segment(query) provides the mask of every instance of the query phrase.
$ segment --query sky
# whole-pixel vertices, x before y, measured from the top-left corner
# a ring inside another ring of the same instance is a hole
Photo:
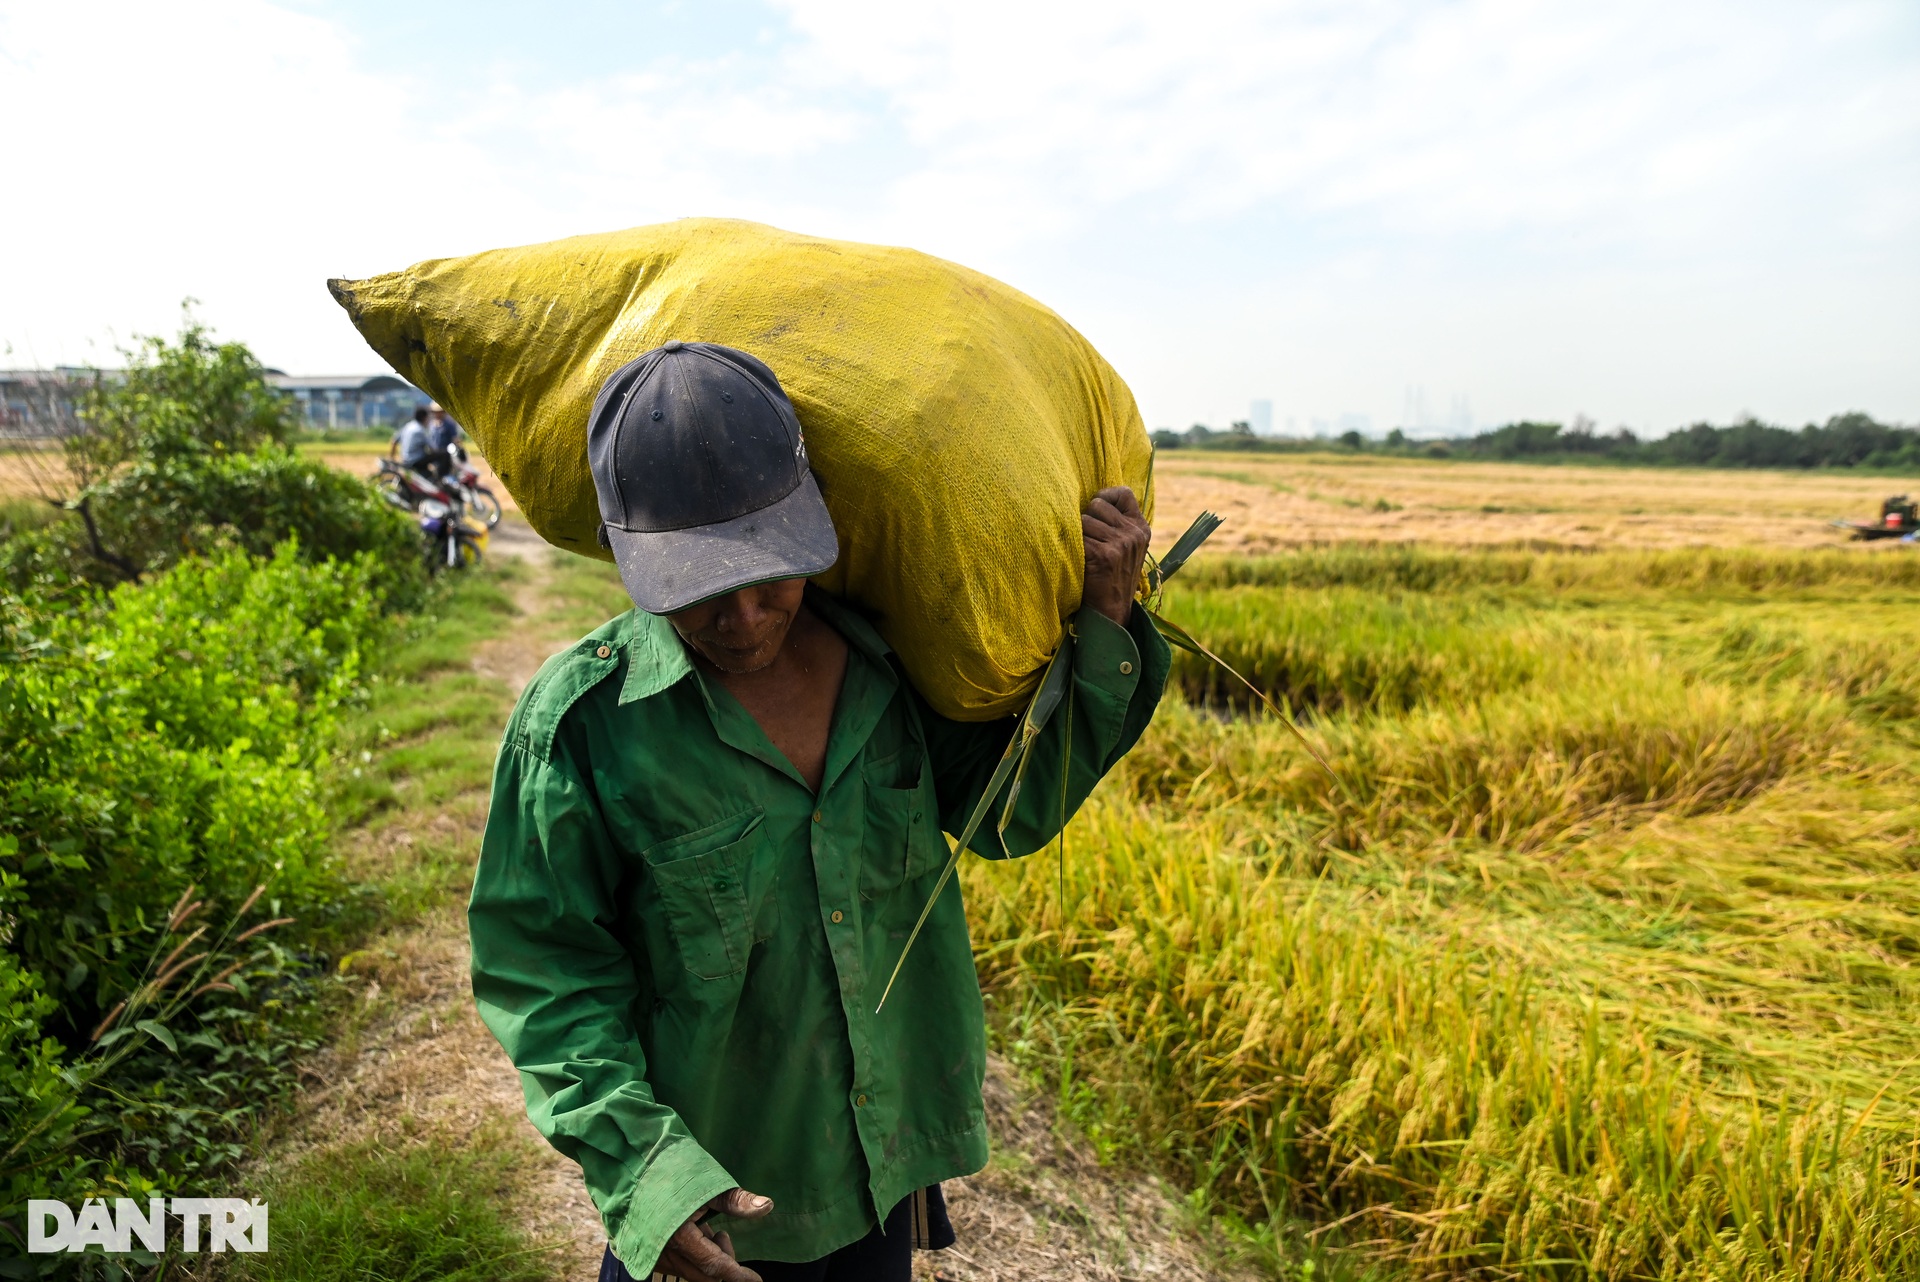
[[[0,247],[0,366],[112,362],[133,334],[174,332],[182,303],[272,366],[311,375],[381,370],[323,286],[437,257],[696,215],[745,217],[812,234],[912,246],[993,274],[1050,305],[1092,340],[1132,385],[1150,426],[1223,425],[1270,401],[1275,431],[1481,428],[1525,418],[1660,431],[1747,414],[1795,425],[1850,410],[1920,423],[1920,4],[1749,0],[1288,2],[737,0],[655,3],[348,0],[0,0]]]

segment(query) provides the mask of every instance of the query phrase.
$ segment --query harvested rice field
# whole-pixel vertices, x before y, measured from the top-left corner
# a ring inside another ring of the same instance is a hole
[[[1255,553],[1294,546],[1358,541],[1478,546],[1523,545],[1540,548],[1735,546],[1821,547],[1841,540],[1828,524],[1835,517],[1873,519],[1886,495],[1920,488],[1920,478],[1867,476],[1841,471],[1801,473],[1696,469],[1618,468],[1403,459],[1359,454],[1286,455],[1162,449],[1156,457],[1156,527],[1175,535],[1200,510],[1208,507],[1229,519],[1209,547]]]

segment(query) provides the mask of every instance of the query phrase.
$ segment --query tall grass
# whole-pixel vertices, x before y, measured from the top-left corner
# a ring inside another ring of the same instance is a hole
[[[1920,559],[1901,549],[1841,547],[1811,551],[1765,548],[1700,548],[1595,552],[1537,552],[1521,549],[1481,551],[1435,549],[1413,544],[1338,544],[1304,549],[1288,555],[1204,558],[1182,572],[1182,589],[1241,586],[1282,587],[1349,587],[1437,592],[1476,586],[1532,587],[1555,592],[1584,588],[1651,588],[1694,592],[1773,591],[1828,587],[1920,589]]]
[[[1770,684],[1793,683],[1847,700],[1860,712],[1885,717],[1910,719],[1920,714],[1920,650],[1906,631],[1890,631],[1876,636],[1863,629],[1838,636],[1818,636],[1791,624],[1735,621],[1721,632],[1713,656],[1717,668],[1735,680],[1759,680]]]
[[[1484,1270],[1556,1277],[1908,1277],[1920,1268],[1920,1132],[1860,1125],[1860,1113],[1833,1099],[1787,1102],[1739,1093],[1704,1076],[1698,1058],[1669,1053],[1643,1028],[1543,994],[1518,967],[1488,965],[1467,940],[1412,948],[1368,923],[1363,912],[1305,897],[1229,842],[1171,843],[1147,821],[1111,815],[1069,867],[1064,918],[1051,869],[1032,862],[1015,877],[977,878],[969,887],[982,936],[1002,943],[983,951],[982,970],[1027,1039],[1037,1038],[1103,1089],[1082,1097],[1082,1120],[1124,1136],[1117,1145],[1171,1161],[1216,1199],[1257,1215],[1301,1209],[1362,1222],[1377,1251],[1436,1274]]]
[[[1291,708],[1323,713],[1347,710],[1402,711],[1431,700],[1462,700],[1527,683],[1543,666],[1540,645],[1502,625],[1498,609],[1423,596],[1339,587],[1310,590],[1247,589],[1184,593],[1175,610],[1180,622],[1269,697]],[[1241,684],[1200,657],[1177,650],[1173,681],[1190,700],[1245,708],[1249,701]]]
[[[1265,587],[1226,587],[1247,563],[1203,563],[1172,612],[1296,699],[1333,780],[1274,721],[1170,707],[1073,826],[1068,857],[966,871],[980,965],[1008,1045],[1057,1082],[1069,1111],[1105,1148],[1167,1165],[1217,1207],[1257,1218],[1305,1212],[1409,1277],[1892,1280],[1920,1275],[1920,876],[1912,661],[1896,640],[1920,589],[1912,557],[1717,552],[1703,571],[1668,553],[1534,557],[1333,549],[1255,563]]]
[[[1281,725],[1269,720],[1221,726],[1178,706],[1163,711],[1162,731],[1142,744],[1133,776],[1144,795],[1178,806],[1257,801],[1322,820],[1325,841],[1350,849],[1378,842],[1475,838],[1524,850],[1656,813],[1690,815],[1740,800],[1798,768],[1848,769],[1848,728],[1835,706],[1804,707],[1708,685],[1677,689],[1629,668],[1612,681],[1582,680],[1478,703],[1424,708],[1400,718],[1339,719],[1314,726],[1331,778]]]

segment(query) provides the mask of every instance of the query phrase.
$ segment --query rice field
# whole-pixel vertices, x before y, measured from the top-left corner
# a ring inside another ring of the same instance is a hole
[[[1531,553],[1371,544],[1202,560],[1181,576],[1167,610],[1293,712],[1330,773],[1278,722],[1181,654],[1172,698],[1137,750],[1071,826],[1065,849],[1009,866],[965,865],[977,955],[1001,1035],[1105,1152],[1165,1169],[1209,1206],[1254,1226],[1305,1221],[1324,1276],[1649,1279],[1902,1279],[1920,1277],[1920,914],[1920,555],[1763,548]],[[1274,1247],[1276,1267],[1299,1277],[1298,1236]]]
[[[1279,1276],[1295,1279],[1883,1280],[1920,1278],[1920,592],[1920,552],[1840,546],[1828,517],[1872,514],[1896,478],[1164,454],[1156,467],[1159,526],[1175,532],[1203,505],[1230,516],[1217,550],[1182,572],[1165,607],[1291,712],[1329,770],[1230,681],[1180,655],[1172,695],[1143,742],[1073,823],[1063,849],[1007,866],[962,863],[980,971],[1001,1048],[1057,1092],[1062,1111],[1108,1158],[1165,1171],[1206,1211],[1239,1222]],[[312,451],[353,472],[371,471],[374,445]],[[0,494],[27,494],[30,468],[0,466]]]
[[[1837,517],[1873,519],[1886,495],[1920,489],[1920,477],[1879,476],[1850,471],[1782,472],[1751,470],[1610,467],[1414,459],[1364,454],[1268,455],[1174,449],[1159,451],[1155,461],[1156,523],[1176,532],[1205,506],[1229,518],[1210,547],[1258,554],[1300,545],[1339,544],[1356,541],[1481,546],[1512,544],[1551,549],[1778,546],[1817,548],[1837,541],[1828,522]]]

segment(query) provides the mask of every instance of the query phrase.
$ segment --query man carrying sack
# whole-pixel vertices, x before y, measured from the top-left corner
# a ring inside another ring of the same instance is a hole
[[[986,1165],[983,1009],[957,883],[941,891],[883,1009],[879,999],[951,853],[942,832],[960,833],[1013,733],[1015,719],[963,724],[934,714],[868,621],[805,582],[835,564],[838,545],[793,409],[772,372],[749,354],[713,344],[671,342],[623,366],[601,387],[587,430],[605,542],[637,607],[550,660],[523,694],[505,732],[470,910],[476,1003],[521,1074],[530,1118],[555,1147],[578,1163],[611,1237],[602,1282],[670,1276],[692,1282],[907,1282],[912,1246],[951,1243],[938,1184]],[[1031,747],[1011,823],[983,825],[969,845],[991,859],[1039,851],[1143,732],[1165,688],[1169,650],[1133,600],[1150,534],[1130,489],[1104,489],[1084,510],[1085,578],[1067,699]]]

